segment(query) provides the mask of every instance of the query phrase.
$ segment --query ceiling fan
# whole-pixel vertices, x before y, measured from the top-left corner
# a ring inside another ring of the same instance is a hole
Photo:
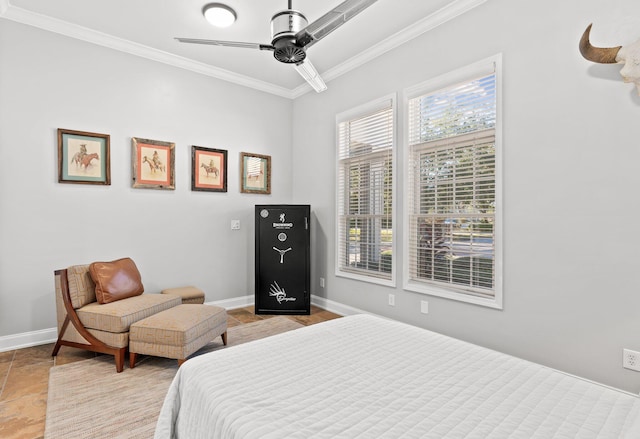
[[[346,0],[310,24],[302,13],[292,9],[292,0],[288,0],[288,8],[273,15],[271,23],[272,42],[268,44],[185,38],[176,38],[179,42],[265,50],[273,51],[276,60],[288,64],[293,64],[298,73],[318,92],[324,91],[327,87],[313,65],[306,57],[306,49],[310,47],[359,13],[374,3],[378,0]]]

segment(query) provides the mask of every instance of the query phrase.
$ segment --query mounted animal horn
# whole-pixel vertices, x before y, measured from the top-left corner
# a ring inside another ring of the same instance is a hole
[[[579,45],[580,52],[584,58],[590,61],[598,63],[618,63],[617,57],[618,53],[622,46],[607,48],[601,48],[592,46],[589,40],[592,23],[586,29],[581,38]]]

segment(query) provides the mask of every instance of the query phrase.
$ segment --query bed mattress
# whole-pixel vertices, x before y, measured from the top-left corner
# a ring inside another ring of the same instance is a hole
[[[640,438],[640,401],[638,397],[565,374],[536,364],[402,323],[366,315],[358,315],[333,320],[193,358],[181,366],[168,392],[157,424],[155,438],[209,438],[305,438],[521,438],[525,439],[578,438]]]

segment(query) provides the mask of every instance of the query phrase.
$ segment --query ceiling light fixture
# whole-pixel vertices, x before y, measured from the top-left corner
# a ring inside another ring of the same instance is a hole
[[[211,25],[218,27],[228,27],[232,25],[238,17],[234,9],[224,4],[218,3],[209,3],[203,7],[202,11],[204,16]]]

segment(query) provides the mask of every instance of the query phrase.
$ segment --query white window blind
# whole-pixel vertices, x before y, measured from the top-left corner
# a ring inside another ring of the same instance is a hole
[[[336,273],[340,275],[354,275],[383,280],[391,280],[393,269],[393,161],[394,139],[394,115],[392,99],[385,99],[370,106],[345,116],[338,116],[337,125],[338,148],[337,167],[337,230]]]
[[[408,282],[415,290],[472,302],[476,299],[492,301],[496,295],[496,123],[497,114],[496,74],[492,64],[491,70],[470,78],[423,93],[408,99],[408,189],[406,207],[408,215]]]

